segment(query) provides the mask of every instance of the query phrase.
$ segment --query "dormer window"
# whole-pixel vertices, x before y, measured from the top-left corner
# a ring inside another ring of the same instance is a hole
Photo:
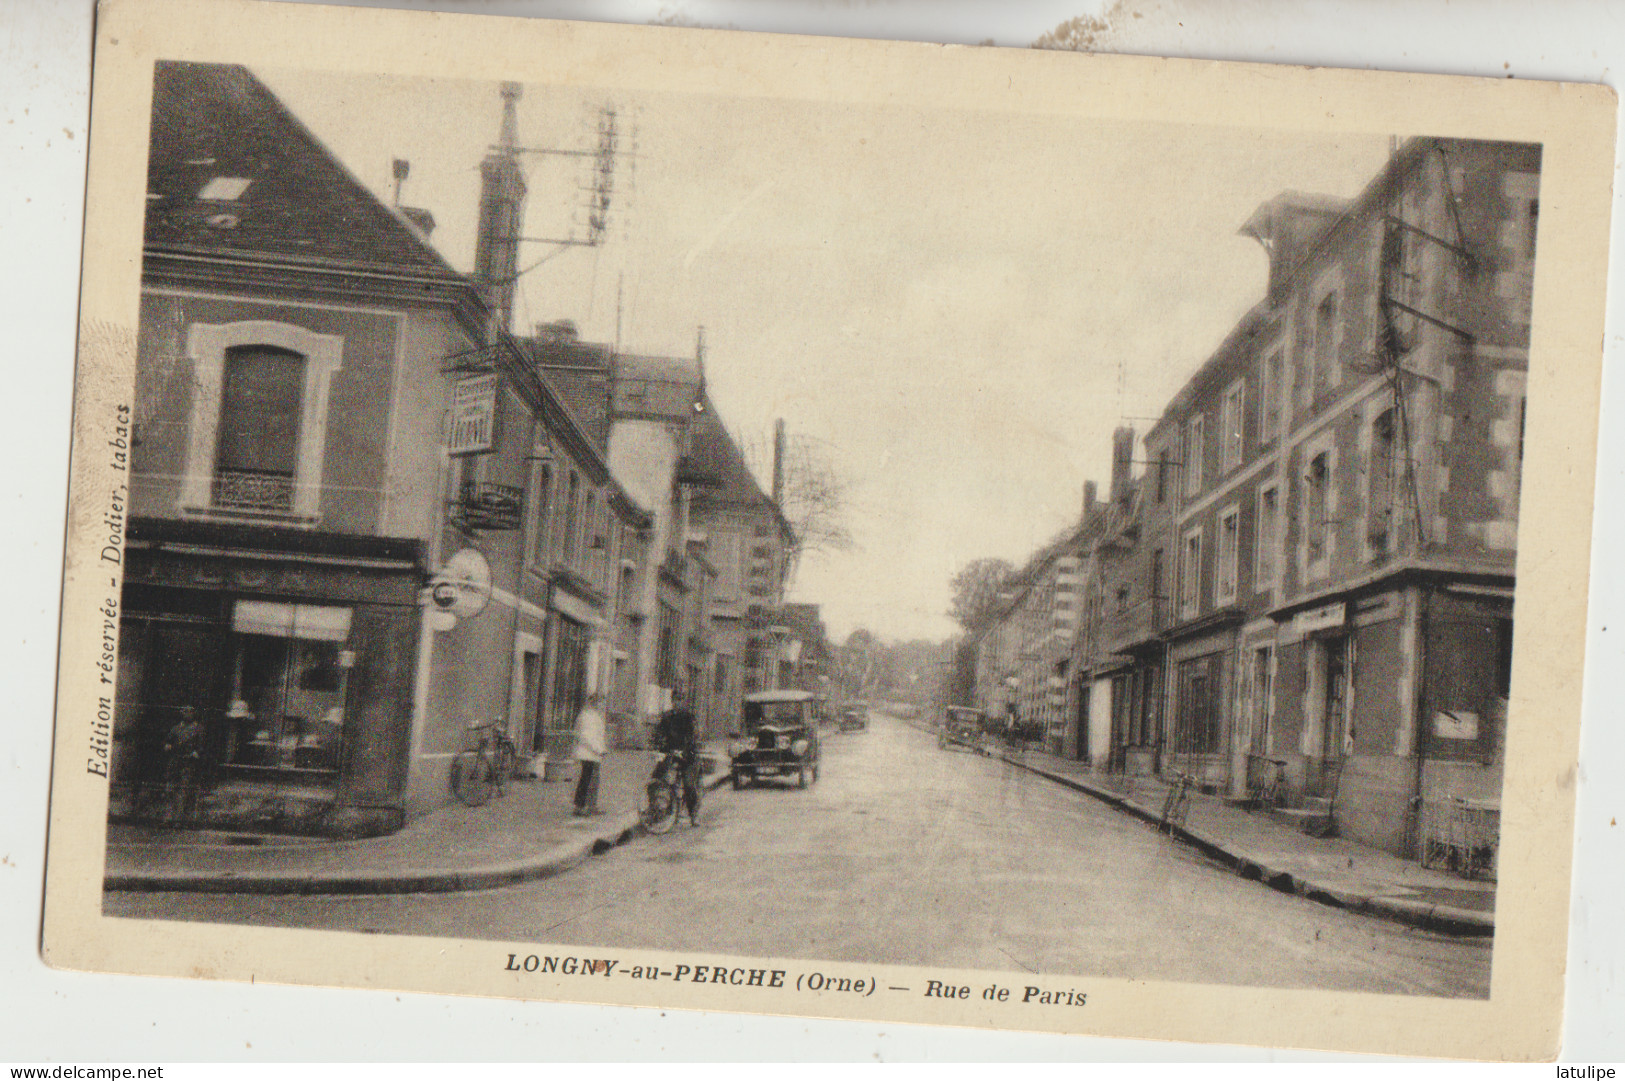
[[[214,177],[208,181],[198,193],[197,198],[201,201],[233,202],[239,200],[252,182],[251,178],[233,177]]]

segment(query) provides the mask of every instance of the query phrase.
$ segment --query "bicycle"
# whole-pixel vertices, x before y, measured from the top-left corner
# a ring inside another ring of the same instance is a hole
[[[514,743],[500,729],[501,717],[488,722],[470,722],[468,731],[478,733],[478,746],[474,749],[465,749],[453,759],[450,776],[450,786],[457,799],[471,808],[488,802],[494,790],[499,795],[505,795],[506,784],[513,774],[517,763],[517,750]]]
[[[1247,805],[1249,809],[1270,809],[1280,806],[1286,791],[1285,770],[1287,761],[1249,753],[1248,758],[1249,777]]]
[[[1171,832],[1176,827],[1184,827],[1188,815],[1190,799],[1190,789],[1194,780],[1189,774],[1174,770],[1172,773],[1175,779],[1164,799],[1159,822],[1159,829],[1165,832]]]
[[[681,761],[677,752],[663,752],[654,775],[647,783],[638,809],[639,819],[646,831],[655,834],[664,834],[674,827],[683,810],[683,780],[689,766]],[[690,810],[691,816],[698,817],[700,788],[697,782],[694,786],[695,804]]]

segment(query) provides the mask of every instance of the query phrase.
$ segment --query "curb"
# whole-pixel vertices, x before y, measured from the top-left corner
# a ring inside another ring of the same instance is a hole
[[[1215,861],[1234,870],[1243,878],[1332,907],[1388,919],[1429,930],[1465,936],[1492,936],[1495,930],[1493,913],[1397,897],[1358,894],[1331,887],[1272,866],[1221,839],[1178,824],[1165,827],[1170,836],[1199,850]],[[1087,795],[1162,829],[1160,814],[1118,794],[1001,754],[999,758],[1010,764]]]
[[[134,892],[180,892],[267,895],[373,895],[459,892],[490,889],[553,877],[568,871],[591,856],[602,854],[645,834],[636,814],[627,812],[615,817],[597,834],[559,844],[532,857],[464,869],[411,870],[365,873],[337,872],[201,873],[110,872],[104,875],[103,891]],[[728,782],[728,773],[702,780],[702,790],[710,793]]]

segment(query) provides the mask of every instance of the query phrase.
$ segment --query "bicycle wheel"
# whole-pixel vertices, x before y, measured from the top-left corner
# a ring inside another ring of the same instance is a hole
[[[647,785],[644,805],[641,814],[643,824],[650,833],[663,834],[672,829],[677,820],[679,808],[679,800],[673,786],[661,781],[650,781]]]
[[[473,751],[465,751],[454,757],[451,768],[450,782],[453,793],[464,804],[471,807],[483,805],[490,799],[495,781],[489,760],[483,754]]]
[[[517,764],[517,752],[513,742],[504,737],[497,741],[494,759],[494,781],[498,788],[504,788],[514,775]]]

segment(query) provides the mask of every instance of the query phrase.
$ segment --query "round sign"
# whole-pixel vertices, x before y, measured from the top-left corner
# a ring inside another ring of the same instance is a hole
[[[491,592],[491,572],[488,562],[480,552],[471,548],[463,548],[448,559],[431,584],[431,596],[438,607],[460,618],[474,616],[483,610],[489,600]]]

